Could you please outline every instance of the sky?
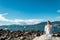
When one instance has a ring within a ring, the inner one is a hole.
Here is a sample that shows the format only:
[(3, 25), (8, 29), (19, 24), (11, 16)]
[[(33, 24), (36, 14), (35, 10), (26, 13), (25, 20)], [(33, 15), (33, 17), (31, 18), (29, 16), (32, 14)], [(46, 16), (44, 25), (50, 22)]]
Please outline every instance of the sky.
[(47, 20), (54, 21), (60, 21), (60, 0), (0, 0), (0, 25), (7, 24), (35, 24), (39, 23), (43, 21), (49, 21)]

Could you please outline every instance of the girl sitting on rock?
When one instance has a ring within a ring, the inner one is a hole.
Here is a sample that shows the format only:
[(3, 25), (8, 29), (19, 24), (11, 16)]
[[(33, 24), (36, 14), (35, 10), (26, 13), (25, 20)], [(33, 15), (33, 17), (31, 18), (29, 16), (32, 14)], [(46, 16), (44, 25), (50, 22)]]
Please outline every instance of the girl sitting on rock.
[(45, 26), (45, 31), (44, 29), (46, 36), (48, 36), (50, 38), (52, 38), (53, 32), (53, 30), (52, 25), (50, 21), (49, 20)]

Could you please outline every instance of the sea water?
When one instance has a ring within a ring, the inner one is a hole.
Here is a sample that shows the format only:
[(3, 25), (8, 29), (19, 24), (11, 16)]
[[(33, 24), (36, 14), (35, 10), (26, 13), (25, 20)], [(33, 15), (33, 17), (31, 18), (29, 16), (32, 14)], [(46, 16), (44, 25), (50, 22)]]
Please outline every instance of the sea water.
[[(0, 25), (0, 29), (8, 30), (13, 31), (19, 30), (23, 31), (21, 30), (31, 31), (31, 30), (35, 31), (40, 30), (40, 31), (44, 31), (44, 26), (33, 26), (35, 27), (31, 26), (11, 26), (13, 27), (9, 26), (11, 27), (7, 26), (9, 27), (5, 26), (1, 27)], [(60, 28), (56, 27), (54, 27), (54, 31), (56, 32), (60, 32)]]

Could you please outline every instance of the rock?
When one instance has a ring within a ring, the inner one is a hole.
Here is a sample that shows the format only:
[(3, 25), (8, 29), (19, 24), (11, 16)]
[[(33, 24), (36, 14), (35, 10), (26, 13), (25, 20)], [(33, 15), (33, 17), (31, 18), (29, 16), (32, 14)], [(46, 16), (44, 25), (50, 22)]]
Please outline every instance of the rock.
[(42, 36), (34, 38), (33, 40), (60, 40), (60, 37), (53, 37), (51, 38), (45, 35), (42, 35)]
[[(43, 36), (44, 32), (38, 31), (18, 31), (20, 30), (16, 31), (12, 31), (6, 30), (1, 29), (0, 32), (0, 40), (47, 40), (44, 38), (48, 38), (49, 40), (48, 36), (44, 35)], [(52, 33), (55, 35), (51, 38), (54, 40), (59, 40), (60, 38), (60, 32), (59, 32)]]

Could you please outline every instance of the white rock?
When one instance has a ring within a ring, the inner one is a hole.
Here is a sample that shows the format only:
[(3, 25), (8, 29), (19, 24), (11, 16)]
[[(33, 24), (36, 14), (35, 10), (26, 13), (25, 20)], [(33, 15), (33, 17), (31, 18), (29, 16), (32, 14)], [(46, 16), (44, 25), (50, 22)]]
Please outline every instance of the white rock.
[(45, 35), (42, 35), (42, 36), (34, 38), (33, 40), (60, 40), (60, 37), (53, 37), (51, 38)]

